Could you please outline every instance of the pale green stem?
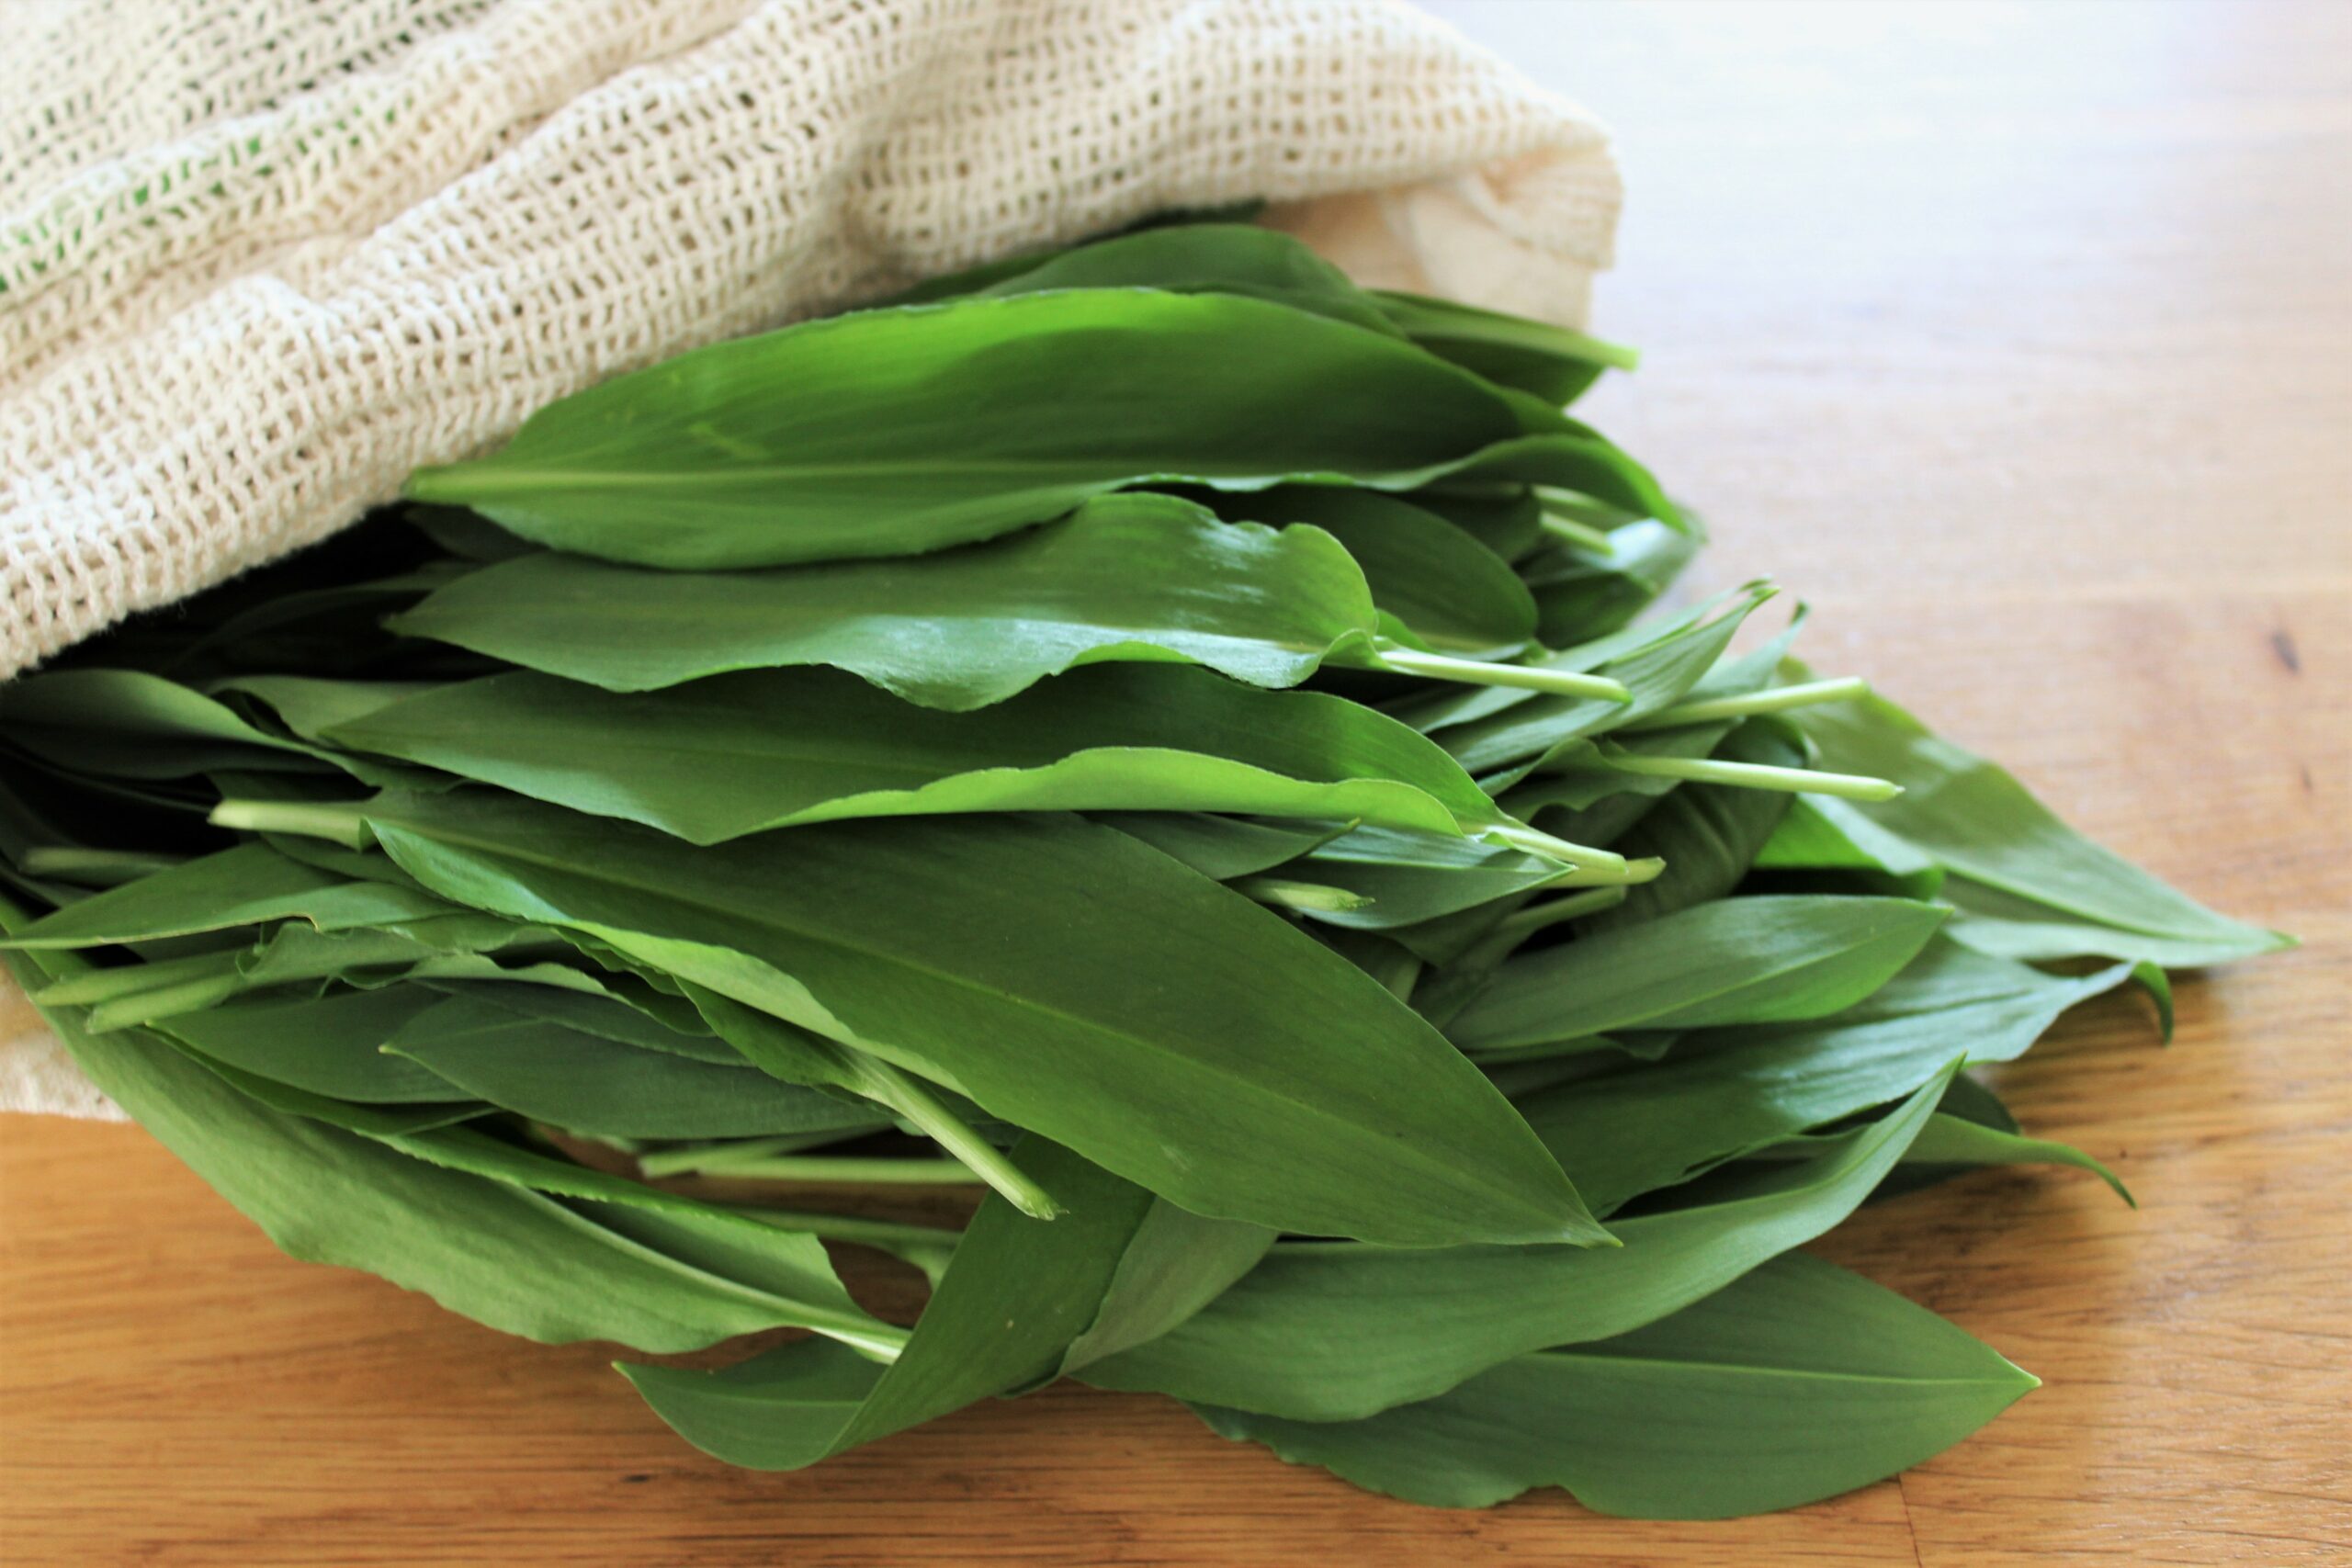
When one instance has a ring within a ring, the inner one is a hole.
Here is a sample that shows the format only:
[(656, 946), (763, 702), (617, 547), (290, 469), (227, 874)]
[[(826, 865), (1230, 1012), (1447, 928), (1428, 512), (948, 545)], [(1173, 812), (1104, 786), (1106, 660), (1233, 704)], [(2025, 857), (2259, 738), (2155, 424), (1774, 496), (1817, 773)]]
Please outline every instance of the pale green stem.
[(806, 1233), (827, 1238), (880, 1246), (954, 1247), (962, 1233), (946, 1228), (812, 1212), (770, 1208), (755, 1204), (728, 1204), (730, 1211), (785, 1230)]
[(1540, 530), (1554, 540), (1588, 552), (1606, 556), (1613, 554), (1613, 544), (1608, 532), (1547, 512), (1541, 516)]
[(814, 1183), (850, 1184), (982, 1185), (982, 1179), (958, 1159), (876, 1158), (842, 1156), (776, 1156), (763, 1159), (721, 1160), (714, 1158), (694, 1168), (693, 1173), (709, 1176)]
[(1551, 879), (1543, 885), (1546, 888), (1590, 887), (1627, 887), (1653, 881), (1664, 871), (1666, 863), (1662, 859), (1652, 857), (1629, 862), (1622, 868), (1575, 869)]
[(176, 985), (193, 977), (215, 977), (227, 974), (234, 960), (228, 953), (200, 953), (183, 958), (107, 968), (91, 968), (45, 986), (32, 994), (31, 999), (43, 1006), (88, 1006)]
[(181, 858), (137, 852), (63, 846), (34, 846), (24, 852), (22, 869), (29, 876), (98, 881), (112, 886), (182, 864)]
[(1341, 887), (1256, 875), (1238, 878), (1227, 886), (1256, 901), (1276, 907), (1315, 912), (1342, 912), (1370, 908), (1375, 901), (1370, 897)]
[(352, 849), (366, 849), (371, 840), (358, 805), (352, 803), (283, 802), (224, 799), (209, 815), (213, 826), (253, 832), (277, 832), (326, 839)]
[(1481, 836), (1540, 857), (1561, 862), (1573, 868), (1575, 872), (1601, 874), (1600, 880), (1620, 879), (1611, 874), (1623, 874), (1629, 865), (1624, 857), (1606, 850), (1577, 844), (1519, 824), (1500, 823), (1479, 829)]
[(854, 1047), (844, 1047), (841, 1053), (858, 1078), (847, 1087), (891, 1110), (939, 1144), (976, 1178), (985, 1182), (1022, 1213), (1042, 1220), (1052, 1220), (1062, 1212), (1060, 1205), (1006, 1156), (941, 1102), (921, 1080), (888, 1063)]
[(1688, 702), (1672, 706), (1619, 727), (1622, 732), (1633, 733), (1783, 711), (1796, 707), (1859, 698), (1870, 694), (1870, 683), (1862, 678), (1853, 677), (1797, 683), (1742, 695)]
[(233, 974), (200, 978), (138, 992), (92, 1008), (84, 1025), (89, 1033), (101, 1033), (201, 1010), (234, 996), (244, 988), (242, 976)]
[(1631, 702), (1631, 693), (1619, 682), (1597, 675), (1552, 670), (1541, 667), (1466, 660), (1407, 649), (1384, 641), (1376, 646), (1377, 665), (1393, 672), (1467, 684), (1495, 686), (1621, 703)]
[(637, 1156), (639, 1173), (649, 1179), (723, 1168), (729, 1163), (797, 1153), (866, 1134), (864, 1129), (838, 1129), (752, 1140), (721, 1141), (675, 1146)]
[(1596, 754), (1604, 766), (1622, 773), (1726, 785), (1820, 795), (1869, 802), (1889, 801), (1905, 793), (1900, 785), (1881, 778), (1792, 768), (1702, 759), (1651, 757), (1603, 749)]
[(808, 1325), (810, 1331), (847, 1345), (884, 1363), (894, 1362), (903, 1352), (912, 1332), (876, 1319), (862, 1319), (832, 1324), (811, 1322)]

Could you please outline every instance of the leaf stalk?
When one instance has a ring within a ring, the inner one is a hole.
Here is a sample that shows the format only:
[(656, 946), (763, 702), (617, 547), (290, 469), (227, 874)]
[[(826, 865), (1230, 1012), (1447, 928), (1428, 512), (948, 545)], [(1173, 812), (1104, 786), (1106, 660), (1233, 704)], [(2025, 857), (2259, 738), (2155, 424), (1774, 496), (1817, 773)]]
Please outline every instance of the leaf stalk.
[(1408, 649), (1385, 641), (1376, 646), (1374, 656), (1377, 665), (1392, 672), (1460, 683), (1520, 689), (1553, 694), (1621, 703), (1631, 702), (1631, 693), (1621, 682), (1602, 676), (1530, 666), (1461, 659)]
[(1870, 682), (1857, 676), (1797, 683), (1741, 695), (1693, 701), (1673, 705), (1620, 727), (1624, 733), (1637, 733), (1782, 711), (1819, 704), (1857, 699), (1870, 694)]

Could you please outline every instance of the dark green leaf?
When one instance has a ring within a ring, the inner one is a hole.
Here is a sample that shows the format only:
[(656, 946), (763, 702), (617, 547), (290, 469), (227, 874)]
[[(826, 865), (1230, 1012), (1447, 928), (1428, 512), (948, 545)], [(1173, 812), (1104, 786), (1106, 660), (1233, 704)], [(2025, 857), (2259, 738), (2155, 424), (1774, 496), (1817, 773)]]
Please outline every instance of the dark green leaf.
[(1335, 649), (1365, 644), (1379, 626), (1361, 572), (1340, 544), (1320, 531), (1227, 525), (1176, 498), (1136, 494), (1097, 500), (1063, 523), (993, 544), (911, 560), (842, 563), (770, 572), (654, 572), (552, 554), (525, 558), (462, 578), (395, 622), (404, 633), (448, 641), (532, 669), (616, 691), (646, 691), (732, 670), (831, 664), (925, 706), (962, 711), (1002, 701), (1048, 675), (1099, 660), (1198, 662), (1261, 686), (1290, 686), (1308, 677)]
[(1826, 815), (1840, 825), (1858, 821), (1905, 841), (1950, 871), (2007, 898), (1954, 921), (1953, 937), (2012, 956), (2106, 955), (2183, 965), (2216, 963), (2292, 946), (2292, 938), (2222, 917), (2066, 827), (2003, 769), (1928, 732), (1913, 716), (1882, 698), (1802, 711), (1799, 722), (1820, 749), (1824, 767), (1888, 778), (1906, 788), (1903, 797), (1881, 804), (1824, 803)]
[(486, 1002), (452, 997), (405, 1022), (386, 1043), (391, 1055), (412, 1060), (470, 1095), (538, 1121), (583, 1134), (636, 1138), (713, 1138), (747, 1137), (888, 1125), (887, 1115), (820, 1092), (778, 1081), (748, 1064), (722, 1066), (619, 1043)]
[(22, 948), (70, 948), (127, 942), (289, 919), (303, 919), (323, 932), (366, 927), (453, 912), (451, 905), (431, 896), (385, 883), (350, 881), (293, 861), (263, 844), (245, 843), (98, 894), (21, 928), (6, 943)]
[(533, 804), (452, 796), (390, 798), (367, 808), (378, 838), (419, 881), (479, 908), (582, 930), (673, 974), (933, 1078), (1006, 1119), (1057, 1139), (1196, 1212), (1306, 1232), (1421, 1245), (1460, 1240), (1600, 1240), (1549, 1159), (1475, 1067), (1374, 982), (1272, 915), (1127, 837), (1073, 818), (1012, 817), (831, 824), (708, 850)]
[(658, 1415), (691, 1444), (729, 1463), (763, 1470), (797, 1469), (994, 1394), (1009, 1393), (1050, 1379), (1071, 1347), (1102, 1315), (1125, 1253), (1155, 1209), (1150, 1194), (1033, 1136), (1017, 1147), (1015, 1156), (1069, 1199), (1069, 1211), (1050, 1224), (1023, 1216), (996, 1196), (986, 1201), (961, 1241), (904, 1351), (885, 1370), (820, 1341), (788, 1344), (718, 1372), (625, 1364), (620, 1368)]
[(2052, 976), (1937, 939), (1896, 978), (1851, 1009), (1819, 1021), (1708, 1031), (1683, 1039), (1664, 1060), (1531, 1097), (1520, 1106), (1597, 1210), (1610, 1210), (1633, 1195), (1680, 1180), (1719, 1162), (1914, 1092), (1961, 1052), (1973, 1063), (2014, 1059), (2024, 1053), (2065, 1009), (2123, 983), (2131, 967), (2122, 964), (2077, 979)]
[(1620, 927), (1508, 963), (1447, 1024), (1448, 1036), (1472, 1054), (1627, 1029), (1677, 1029), (1806, 1020), (1836, 1012), (1862, 999), (1905, 966), (1934, 933), (1947, 913), (1937, 906), (1891, 898), (1792, 896), (1718, 899), (1634, 927)]
[(616, 694), (537, 674), (515, 673), (438, 689), (326, 731), (336, 742), (413, 761), (594, 814), (643, 822), (700, 844), (777, 828), (847, 818), (999, 811), (1213, 811), (1371, 822), (1441, 834), (1473, 832), (1500, 823), (1500, 812), (1445, 753), (1414, 730), (1355, 705), (1321, 694), (1261, 692), (1193, 668), (1134, 665), (1080, 670), (979, 713), (917, 709), (852, 677), (827, 671), (743, 671), (652, 693)]
[(1542, 1347), (1612, 1337), (1675, 1312), (1838, 1224), (1869, 1195), (1929, 1120), (1943, 1086), (1930, 1081), (1886, 1120), (1835, 1151), (1747, 1181), (1706, 1205), (1619, 1222), (1620, 1248), (1489, 1247), (1403, 1250), (1324, 1243), (1284, 1246), (1182, 1326), (1090, 1369), (1084, 1381), (1305, 1420), (1346, 1421), (1440, 1393), (1487, 1368)]
[(1539, 1485), (1563, 1485), (1596, 1512), (1649, 1518), (1718, 1518), (1793, 1506), (1859, 1487), (1924, 1460), (1966, 1437), (2039, 1382), (1953, 1325), (1859, 1277), (1801, 1254), (1788, 1254), (1676, 1315), (1612, 1340), (1517, 1358), (1442, 1397), (1356, 1422), (1317, 1425), (1206, 1408), (1199, 1413), (1226, 1438), (1260, 1440), (1291, 1461), (1318, 1464), (1365, 1488), (1438, 1506), (1485, 1507)]
[(474, 462), (417, 473), (412, 494), (469, 505), (514, 533), (569, 551), (668, 568), (707, 570), (924, 552), (1046, 521), (1107, 490), (1172, 478), (1249, 489), (1303, 476), (1408, 477), (1510, 436), (1517, 424), (1508, 402), (1478, 379), (1400, 341), (1278, 305), (1236, 297), (1104, 288), (860, 312), (706, 348), (592, 388), (535, 413), (503, 451)]

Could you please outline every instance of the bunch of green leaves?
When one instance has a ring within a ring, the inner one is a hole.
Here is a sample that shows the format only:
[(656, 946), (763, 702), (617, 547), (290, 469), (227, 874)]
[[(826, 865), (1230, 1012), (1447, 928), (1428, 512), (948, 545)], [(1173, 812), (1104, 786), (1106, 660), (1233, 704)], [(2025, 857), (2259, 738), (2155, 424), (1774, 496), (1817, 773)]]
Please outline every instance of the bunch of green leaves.
[[(2010, 779), (1846, 679), (1815, 677), (1790, 656), (1798, 624), (1736, 653), (1768, 585), (1644, 617), (1702, 540), (1643, 467), (1563, 410), (1625, 351), (1543, 324), (1356, 286), (1282, 235), (1209, 221), (1161, 227), (940, 281), (891, 304), (693, 353), (542, 409), (497, 453), (414, 477), (413, 503), (0, 687), (0, 918), (7, 962), (93, 1079), (294, 1256), (367, 1269), (514, 1335), (680, 1352), (781, 1325), (809, 1334), (718, 1371), (622, 1369), (688, 1440), (736, 1464), (797, 1468), (967, 1404), (1069, 1377), (1183, 1399), (1216, 1431), (1417, 1501), (1474, 1506), (1551, 1484), (1612, 1513), (1696, 1517), (1792, 1506), (1888, 1474), (1967, 1435), (2033, 1381), (1952, 1325), (1798, 1249), (1868, 1201), (1984, 1164), (2097, 1162), (2025, 1134), (1968, 1066), (2015, 1058), (2078, 1000), (2276, 946), (2068, 831)], [(911, 1328), (859, 1304), (828, 1249), (879, 1250), (933, 1282)], [(890, 1213), (893, 1193), (974, 1195), (962, 1227)]]

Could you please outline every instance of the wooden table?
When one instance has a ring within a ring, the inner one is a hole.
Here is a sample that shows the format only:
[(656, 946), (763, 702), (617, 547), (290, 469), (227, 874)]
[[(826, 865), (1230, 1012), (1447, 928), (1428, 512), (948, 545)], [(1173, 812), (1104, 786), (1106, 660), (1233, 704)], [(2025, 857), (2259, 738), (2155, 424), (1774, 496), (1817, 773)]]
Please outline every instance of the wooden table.
[(2141, 1196), (2136, 1213), (2078, 1174), (1990, 1172), (1860, 1216), (1818, 1249), (1949, 1314), (2049, 1382), (1979, 1437), (1900, 1479), (1785, 1516), (1701, 1526), (1606, 1521), (1549, 1494), (1481, 1515), (1414, 1510), (1214, 1438), (1172, 1404), (1069, 1391), (969, 1412), (797, 1476), (732, 1472), (672, 1438), (589, 1348), (533, 1348), (363, 1276), (292, 1264), (137, 1131), (14, 1118), (0, 1133), (6, 1285), (0, 1299), (0, 1557), (12, 1563), (1351, 1563), (1356, 1568), (1497, 1562), (2291, 1562), (2352, 1560), (2352, 1089), (2347, 1089), (2352, 624), (2352, 5), (2305, 6), (1439, 7), (1476, 35), (1614, 118), (1636, 195), (1600, 322), (1649, 352), (1643, 375), (1594, 399), (1597, 414), (1713, 518), (1717, 584), (1769, 568), (1816, 610), (1808, 651), (1823, 667), (1866, 672), (1954, 735), (2004, 758), (2075, 822), (2219, 907), (2301, 933), (2303, 952), (2182, 984), (2178, 1042), (2159, 1051), (2143, 1004), (2120, 998), (2086, 1009), (2000, 1083), (2031, 1127), (2110, 1160)]

